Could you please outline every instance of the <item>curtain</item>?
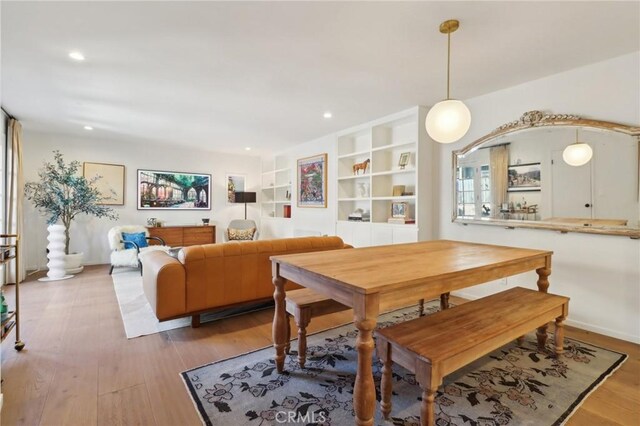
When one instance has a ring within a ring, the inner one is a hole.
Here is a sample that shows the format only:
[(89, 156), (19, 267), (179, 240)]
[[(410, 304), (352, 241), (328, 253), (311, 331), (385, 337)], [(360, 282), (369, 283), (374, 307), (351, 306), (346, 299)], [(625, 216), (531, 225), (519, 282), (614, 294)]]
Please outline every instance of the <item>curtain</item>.
[[(22, 126), (20, 122), (12, 118), (9, 120), (6, 157), (6, 212), (4, 228), (7, 234), (16, 234), (21, 238), (23, 238), (24, 212), (23, 214), (24, 191), (23, 163), (22, 152)], [(18, 257), (20, 261), (19, 270), (16, 270), (15, 262), (8, 262), (5, 278), (7, 283), (15, 283), (17, 277), (20, 282), (24, 280), (25, 274), (24, 250), (21, 239), (20, 250)]]
[(509, 153), (507, 144), (490, 148), (491, 197), (492, 203), (491, 213), (493, 217), (499, 217), (501, 205), (507, 201), (508, 177), (508, 157)]

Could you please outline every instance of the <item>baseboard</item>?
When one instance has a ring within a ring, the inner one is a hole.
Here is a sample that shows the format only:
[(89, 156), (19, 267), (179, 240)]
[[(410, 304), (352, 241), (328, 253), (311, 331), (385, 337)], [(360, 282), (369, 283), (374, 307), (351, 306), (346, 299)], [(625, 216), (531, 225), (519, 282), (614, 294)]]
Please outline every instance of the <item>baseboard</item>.
[[(570, 315), (564, 323), (567, 325), (578, 328), (582, 330), (589, 331), (625, 341), (631, 342), (636, 344), (640, 344), (640, 336), (637, 336), (626, 333), (621, 333), (615, 330), (610, 329), (579, 321), (571, 320)], [(479, 297), (465, 292), (457, 291), (452, 294), (458, 297), (469, 300), (475, 300), (481, 298)]]

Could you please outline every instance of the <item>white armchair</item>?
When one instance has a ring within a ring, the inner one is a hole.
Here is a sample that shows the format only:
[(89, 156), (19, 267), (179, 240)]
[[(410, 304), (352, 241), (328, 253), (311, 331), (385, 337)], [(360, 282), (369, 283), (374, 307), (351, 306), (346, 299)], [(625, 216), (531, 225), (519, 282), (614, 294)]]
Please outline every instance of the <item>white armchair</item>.
[(224, 238), (225, 242), (229, 240), (229, 229), (242, 230), (255, 229), (255, 232), (253, 234), (253, 240), (258, 240), (258, 236), (259, 232), (258, 231), (256, 222), (253, 220), (248, 220), (231, 220), (227, 228), (224, 233)]
[[(124, 226), (115, 226), (108, 231), (108, 239), (111, 252), (110, 258), (111, 266), (109, 273), (111, 275), (113, 271), (114, 267), (126, 267), (139, 268), (142, 276), (142, 265), (139, 257), (150, 251), (154, 251), (159, 250), (167, 252), (170, 247), (166, 246), (163, 240), (158, 237), (150, 237), (148, 231), (144, 226), (136, 225), (126, 225)], [(127, 244), (129, 247), (125, 248), (125, 243), (123, 240), (123, 233), (144, 233), (146, 241), (151, 240), (157, 240), (161, 245), (150, 245), (146, 247), (141, 247), (134, 242), (128, 241)]]

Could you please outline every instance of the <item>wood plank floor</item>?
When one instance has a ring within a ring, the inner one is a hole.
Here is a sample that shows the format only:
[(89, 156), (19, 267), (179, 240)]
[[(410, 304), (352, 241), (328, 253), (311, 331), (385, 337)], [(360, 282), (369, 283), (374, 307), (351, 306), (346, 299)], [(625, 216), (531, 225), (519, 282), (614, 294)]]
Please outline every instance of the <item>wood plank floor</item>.
[[(13, 334), (2, 343), (2, 369), (4, 401), (1, 425), (197, 425), (201, 424), (178, 373), (199, 365), (270, 345), (272, 309), (202, 325), (199, 329), (183, 328), (130, 340), (126, 339), (112, 282), (106, 266), (86, 267), (83, 273), (69, 280), (47, 283), (38, 282), (35, 275), (22, 285), (22, 335), (27, 347), (19, 354), (13, 348)], [(570, 425), (638, 425), (640, 417), (640, 346), (615, 339), (567, 327), (567, 336), (630, 354), (628, 361), (586, 400), (569, 422)], [(351, 312), (347, 311), (312, 319), (310, 333), (350, 321)], [(13, 286), (7, 288), (8, 299), (12, 300)], [(451, 298), (454, 303), (464, 303), (459, 299)]]

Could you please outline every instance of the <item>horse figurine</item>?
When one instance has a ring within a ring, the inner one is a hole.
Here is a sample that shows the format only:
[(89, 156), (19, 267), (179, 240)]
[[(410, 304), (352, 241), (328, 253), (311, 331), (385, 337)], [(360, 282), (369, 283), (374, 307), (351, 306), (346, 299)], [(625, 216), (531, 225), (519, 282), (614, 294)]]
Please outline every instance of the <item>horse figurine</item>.
[(368, 166), (370, 162), (370, 159), (366, 159), (366, 160), (360, 163), (355, 163), (353, 166), (353, 173), (354, 175), (358, 175), (358, 171), (362, 169), (362, 174), (365, 174)]

